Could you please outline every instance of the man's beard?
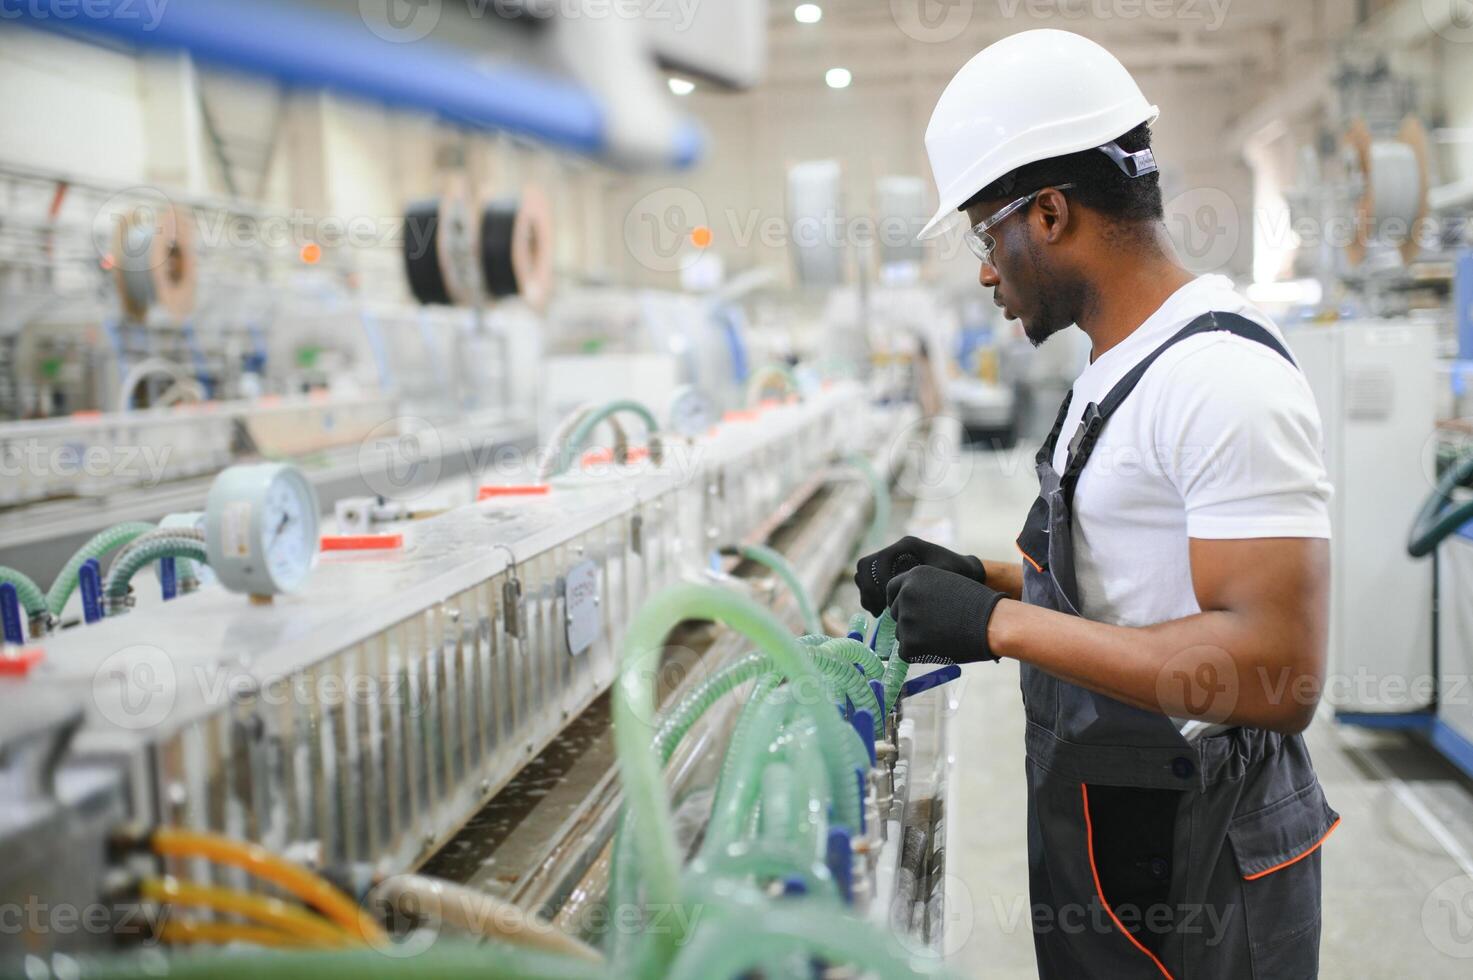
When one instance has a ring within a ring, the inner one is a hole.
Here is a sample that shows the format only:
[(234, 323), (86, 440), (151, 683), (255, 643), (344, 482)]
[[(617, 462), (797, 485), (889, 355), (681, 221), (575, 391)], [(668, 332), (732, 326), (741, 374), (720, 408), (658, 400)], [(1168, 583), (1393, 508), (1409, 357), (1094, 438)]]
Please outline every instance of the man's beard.
[(1023, 323), (1025, 335), (1036, 349), (1053, 335), (1065, 329), (1073, 323), (1075, 318), (1068, 310), (1078, 308), (1076, 290), (1067, 284), (1067, 280), (1046, 270), (1040, 249), (1030, 240), (1027, 247), (1027, 256), (1032, 284), (1050, 283), (1050, 287), (1040, 289), (1036, 307), (1036, 315)]
[(1051, 337), (1071, 325), (1073, 319), (1059, 309), (1062, 304), (1053, 298), (1039, 300), (1038, 313), (1031, 321), (1024, 321), (1024, 334), (1036, 349)]

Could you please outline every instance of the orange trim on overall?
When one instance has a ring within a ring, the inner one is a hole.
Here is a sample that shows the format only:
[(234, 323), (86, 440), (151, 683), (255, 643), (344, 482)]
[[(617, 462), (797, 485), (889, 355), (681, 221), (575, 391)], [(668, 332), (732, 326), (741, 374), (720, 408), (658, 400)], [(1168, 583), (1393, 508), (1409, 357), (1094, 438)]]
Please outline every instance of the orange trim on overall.
[(1126, 930), (1114, 912), (1103, 893), (1095, 861), (1092, 836), (1092, 824), (1090, 816), (1087, 785), (1081, 782), (1088, 858), (1097, 894), (1113, 923), (1135, 948), (1148, 957), (1167, 980), (1174, 980), (1172, 975), (1155, 955)]
[(1256, 880), (1290, 866), (1305, 858), (1319, 849), (1340, 824), (1339, 817), (1314, 844), (1298, 855), (1290, 859), (1261, 872), (1243, 876), (1244, 880), (1249, 881)]
[(1024, 559), (1039, 573), (1043, 573), (1043, 567), (1024, 551), (1021, 545), (1015, 541), (1015, 546)]

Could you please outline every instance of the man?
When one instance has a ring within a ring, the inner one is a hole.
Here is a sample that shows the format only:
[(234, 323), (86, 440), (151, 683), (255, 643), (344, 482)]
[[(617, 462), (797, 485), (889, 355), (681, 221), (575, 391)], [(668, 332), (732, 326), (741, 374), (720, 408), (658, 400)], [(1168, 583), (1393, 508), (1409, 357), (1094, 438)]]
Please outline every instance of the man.
[(1320, 845), (1339, 821), (1321, 791), (1300, 733), (1314, 715), (1325, 668), (1329, 574), (1328, 494), (1313, 396), (1274, 326), (1218, 276), (1195, 277), (1181, 266), (1167, 237), (1149, 126), (1158, 116), (1122, 65), (1099, 45), (1066, 31), (1038, 30), (1011, 36), (982, 51), (960, 70), (938, 102), (925, 137), (942, 204), (923, 236), (935, 235), (954, 211), (966, 212), (968, 243), (982, 260), (980, 281), (1036, 345), (1074, 324), (1092, 340), (1092, 353), (1036, 460), (1041, 490), (1018, 541), (1022, 562), (980, 561), (910, 537), (859, 561), (856, 577), (866, 609), (895, 616), (902, 655), (911, 662), (1019, 660), (1026, 717), (1030, 884), (1037, 964), (1042, 977), (1306, 978), (1317, 973), (1320, 924)]

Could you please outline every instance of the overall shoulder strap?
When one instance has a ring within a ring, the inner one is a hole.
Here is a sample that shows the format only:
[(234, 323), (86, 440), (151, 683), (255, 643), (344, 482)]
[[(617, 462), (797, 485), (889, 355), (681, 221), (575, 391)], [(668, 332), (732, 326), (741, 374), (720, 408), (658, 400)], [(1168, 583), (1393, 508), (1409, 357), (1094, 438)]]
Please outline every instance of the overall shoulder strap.
[(1107, 421), (1136, 387), (1145, 374), (1161, 355), (1180, 342), (1196, 335), (1212, 332), (1227, 332), (1270, 348), (1298, 368), (1296, 362), (1280, 341), (1263, 326), (1241, 315), (1219, 312), (1209, 312), (1192, 321), (1135, 365), (1110, 391), (1100, 403), (1091, 403), (1086, 408), (1077, 431), (1070, 444), (1068, 459), (1062, 481), (1067, 497), (1072, 499), (1073, 489)]
[(1035, 463), (1041, 463), (1052, 458), (1059, 437), (1062, 431), (1072, 401), (1073, 393), (1072, 387), (1066, 394), (1061, 404), (1054, 424), (1035, 458)]

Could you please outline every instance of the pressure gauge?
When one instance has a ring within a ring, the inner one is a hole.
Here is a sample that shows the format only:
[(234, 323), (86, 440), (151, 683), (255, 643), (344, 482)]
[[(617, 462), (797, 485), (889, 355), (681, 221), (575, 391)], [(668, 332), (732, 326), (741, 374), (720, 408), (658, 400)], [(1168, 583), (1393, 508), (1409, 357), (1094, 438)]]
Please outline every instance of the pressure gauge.
[(671, 396), (666, 413), (670, 430), (688, 438), (694, 438), (707, 432), (718, 420), (715, 407), (706, 395), (692, 385), (685, 385), (678, 388)]
[(210, 566), (225, 588), (260, 598), (295, 591), (303, 584), (315, 560), (319, 542), (319, 505), (314, 489), (299, 469), (282, 463), (233, 466), (220, 473), (213, 484), (206, 504), (206, 548)]

